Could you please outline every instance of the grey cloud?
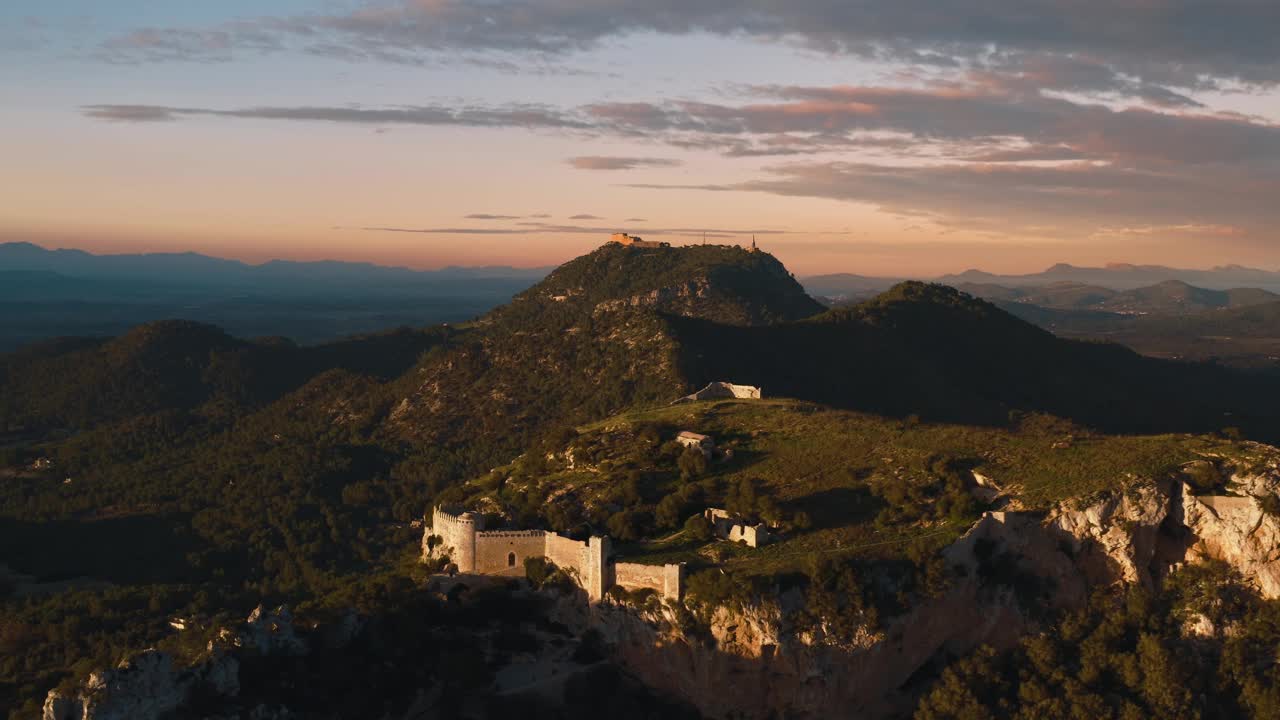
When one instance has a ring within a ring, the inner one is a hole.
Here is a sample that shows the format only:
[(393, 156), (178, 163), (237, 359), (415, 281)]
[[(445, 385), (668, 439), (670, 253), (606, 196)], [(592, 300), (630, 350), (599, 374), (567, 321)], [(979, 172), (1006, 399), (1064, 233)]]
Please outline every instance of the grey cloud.
[[(199, 116), (386, 125), (442, 125), (562, 131), (658, 142), (684, 149), (714, 150), (733, 157), (798, 155), (856, 151), (899, 158), (950, 158), (989, 162), (1086, 159), (1136, 167), (1217, 164), (1272, 166), (1280, 162), (1280, 127), (1238, 116), (1184, 110), (1173, 112), (1138, 108), (1122, 109), (978, 84), (915, 88), (779, 86), (756, 89), (756, 94), (773, 101), (736, 105), (683, 101), (660, 103), (603, 103), (568, 109), (534, 105), (462, 106), (426, 105), (383, 108), (352, 107), (261, 107), (230, 110), (141, 105), (89, 105), (82, 109), (89, 117), (126, 122), (163, 121)], [(678, 162), (670, 159), (585, 156), (570, 160), (574, 167), (600, 169), (670, 166)]]
[(1224, 78), (1271, 85), (1280, 80), (1280, 43), (1275, 42), (1274, 28), (1280, 27), (1280, 4), (1258, 0), (1007, 0), (899, 0), (890, 4), (877, 0), (756, 0), (746, 5), (735, 0), (528, 0), (524, 2), (485, 3), (450, 0), (398, 0), (339, 14), (320, 13), (237, 22), (214, 28), (149, 28), (109, 41), (104, 50), (123, 56), (219, 58), (233, 51), (271, 52), (281, 49), (308, 49), (351, 59), (413, 62), (425, 54), (476, 53), (497, 56), (518, 54), (555, 55), (591, 47), (605, 39), (643, 33), (681, 35), (701, 32), (800, 43), (825, 51), (914, 64), (956, 68), (982, 64), (997, 56), (1024, 54), (1092, 58), (1140, 84), (1195, 88)]
[(492, 107), (407, 106), (384, 108), (340, 107), (257, 107), (227, 110), (200, 108), (136, 105), (99, 104), (84, 106), (81, 110), (89, 117), (118, 121), (146, 121), (173, 120), (185, 117), (207, 116), (230, 118), (329, 122), (354, 124), (495, 127), (520, 127), (534, 129), (588, 129), (590, 125), (552, 108), (526, 104), (514, 104)]
[(1082, 163), (1049, 167), (1011, 165), (953, 164), (908, 167), (836, 162), (783, 165), (772, 169), (767, 177), (731, 185), (633, 185), (642, 188), (768, 193), (787, 196), (824, 198), (872, 205), (891, 213), (927, 219), (937, 224), (1011, 234), (1081, 235), (1116, 226), (1231, 226), (1254, 232), (1266, 232), (1280, 221), (1280, 210), (1269, 199), (1280, 193), (1280, 172), (1245, 171), (1227, 166), (1205, 167), (1199, 173), (1159, 172)]
[(509, 215), (482, 213), (472, 213), (464, 216), (464, 219), (483, 220), (507, 220), (518, 219), (522, 217), (518, 215)]
[(689, 147), (716, 148), (730, 155), (794, 154), (881, 147), (909, 156), (911, 147), (926, 142), (936, 143), (949, 155), (972, 154), (974, 142), (998, 146), (1013, 139), (1042, 149), (1054, 147), (1060, 159), (1076, 157), (1126, 164), (1202, 164), (1225, 163), (1264, 164), (1280, 162), (1280, 127), (1233, 116), (1186, 112), (1160, 112), (1138, 108), (1115, 110), (1100, 104), (1082, 104), (1059, 98), (978, 87), (895, 88), (786, 86), (763, 89), (782, 101), (735, 106), (684, 102), (654, 105), (636, 103), (592, 105), (584, 110), (598, 122), (622, 135), (650, 136)]
[(571, 158), (567, 161), (569, 165), (577, 169), (586, 170), (626, 170), (644, 167), (675, 167), (683, 164), (679, 160), (663, 158), (649, 158), (602, 156), (580, 156)]
[(177, 120), (181, 113), (172, 108), (156, 106), (134, 105), (92, 105), (82, 108), (83, 114), (88, 117), (115, 122), (167, 122)]
[(605, 219), (591, 214), (577, 214), (569, 217), (570, 220), (598, 220)]
[[(520, 222), (516, 228), (502, 227), (479, 228), (434, 227), (420, 228), (385, 227), (365, 227), (360, 229), (368, 231), (424, 234), (491, 235), (572, 234), (582, 234), (606, 236), (619, 230), (612, 227), (572, 225), (530, 222)], [(650, 236), (669, 236), (722, 238), (750, 235), (778, 236), (796, 234), (786, 230), (755, 228), (743, 228), (739, 229), (708, 227), (701, 228), (687, 227), (646, 228), (645, 233)]]

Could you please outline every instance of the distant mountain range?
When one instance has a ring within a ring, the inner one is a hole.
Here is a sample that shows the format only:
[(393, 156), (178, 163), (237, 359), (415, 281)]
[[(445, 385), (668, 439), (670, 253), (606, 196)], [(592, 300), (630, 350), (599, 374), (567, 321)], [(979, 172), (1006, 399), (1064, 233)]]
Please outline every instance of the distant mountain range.
[[(149, 290), (162, 293), (248, 292), (261, 295), (303, 295), (354, 292), (361, 294), (431, 294), (461, 296), (485, 295), (495, 291), (511, 294), (544, 277), (551, 268), (518, 268), (503, 266), (471, 267), (447, 267), (439, 270), (423, 271), (358, 262), (274, 260), (257, 265), (193, 253), (156, 253), (99, 255), (75, 249), (50, 250), (30, 243), (0, 243), (0, 273), (45, 273), (40, 278), (5, 276), (18, 282), (0, 284), (0, 299), (11, 299), (15, 291), (42, 298), (40, 292), (65, 293), (61, 286), (69, 284), (83, 289), (117, 291), (126, 287), (131, 295)], [(84, 280), (95, 281), (86, 286)]]
[(1127, 290), (1115, 290), (1106, 287), (1069, 282), (1061, 282), (1038, 286), (1012, 287), (992, 284), (958, 283), (954, 285), (957, 289), (988, 300), (1026, 303), (1054, 309), (1079, 310), (1097, 310), (1125, 314), (1184, 314), (1250, 306), (1280, 301), (1280, 294), (1256, 288), (1237, 288), (1218, 290), (1196, 287), (1178, 280), (1168, 280), (1155, 285)]
[(429, 271), (338, 261), (299, 262), (276, 260), (256, 265), (192, 253), (98, 255), (80, 250), (51, 250), (29, 243), (0, 243), (0, 351), (56, 335), (114, 335), (143, 322), (179, 318), (215, 324), (240, 337), (277, 335), (308, 344), (405, 325), (420, 326), (471, 319), (506, 301), (546, 275), (549, 268), (479, 267), (450, 267)]
[(909, 278), (867, 276), (841, 273), (800, 278), (802, 283), (812, 295), (836, 299), (855, 299), (868, 297), (885, 290), (906, 279), (922, 279), (956, 287), (990, 285), (1011, 288), (1038, 287), (1057, 284), (1100, 287), (1109, 290), (1131, 290), (1173, 281), (1211, 290), (1226, 290), (1236, 288), (1255, 288), (1280, 293), (1280, 272), (1230, 265), (1206, 269), (1184, 269), (1155, 265), (1112, 264), (1102, 267), (1080, 267), (1067, 264), (1057, 264), (1042, 272), (1019, 275), (1000, 275), (974, 269), (934, 278), (920, 276)]

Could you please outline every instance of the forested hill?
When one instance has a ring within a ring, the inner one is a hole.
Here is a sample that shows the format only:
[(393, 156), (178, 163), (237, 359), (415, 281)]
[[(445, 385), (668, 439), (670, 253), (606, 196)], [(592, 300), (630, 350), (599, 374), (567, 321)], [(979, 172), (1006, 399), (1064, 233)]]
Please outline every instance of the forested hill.
[(673, 315), (696, 317), (726, 324), (759, 325), (803, 319), (823, 311), (823, 307), (809, 296), (781, 262), (768, 253), (747, 250), (734, 246), (696, 246), (649, 248), (627, 247), (611, 243), (561, 266), (538, 284), (517, 296), (511, 304), (492, 312), (492, 318), (509, 323), (543, 323), (549, 316), (567, 318), (586, 312), (598, 313), (617, 309), (642, 307)]
[(1001, 424), (1014, 412), (1045, 412), (1111, 432), (1206, 431), (1238, 426), (1258, 438), (1273, 441), (1280, 437), (1280, 411), (1268, 399), (1280, 392), (1276, 377), (1247, 374), (1215, 366), (1165, 361), (1143, 357), (1118, 345), (1060, 339), (987, 303), (945, 286), (906, 282), (864, 304), (830, 311), (805, 321), (760, 328), (736, 328), (694, 320), (673, 320), (683, 373), (695, 383), (724, 378), (765, 387), (766, 395), (802, 398), (833, 406), (900, 416), (911, 415), (960, 423)]

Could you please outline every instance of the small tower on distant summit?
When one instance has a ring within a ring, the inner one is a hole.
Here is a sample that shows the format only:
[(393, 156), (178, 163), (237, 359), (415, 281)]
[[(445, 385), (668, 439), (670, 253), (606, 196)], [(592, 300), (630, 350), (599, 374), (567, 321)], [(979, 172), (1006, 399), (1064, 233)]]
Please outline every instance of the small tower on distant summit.
[(753, 233), (751, 247), (749, 251), (750, 252), (754, 253), (759, 251), (756, 241), (755, 235)]

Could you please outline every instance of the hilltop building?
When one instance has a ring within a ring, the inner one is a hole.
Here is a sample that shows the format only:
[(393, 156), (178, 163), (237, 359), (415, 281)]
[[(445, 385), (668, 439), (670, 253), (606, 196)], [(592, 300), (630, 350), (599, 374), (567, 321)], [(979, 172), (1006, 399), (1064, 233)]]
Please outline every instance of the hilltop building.
[(692, 394), (680, 398), (672, 402), (672, 405), (713, 399), (761, 399), (762, 395), (761, 388), (754, 386), (738, 385), (726, 382), (710, 382), (706, 387)]
[(640, 237), (630, 235), (626, 233), (615, 233), (610, 237), (610, 242), (629, 247), (644, 248), (663, 248), (670, 247), (670, 243), (655, 241), (645, 241)]
[(583, 542), (542, 530), (485, 531), (483, 515), (473, 512), (452, 512), (439, 507), (433, 510), (431, 527), (425, 530), (423, 538), (423, 559), (447, 556), (460, 572), (491, 575), (524, 576), (524, 560), (530, 557), (545, 558), (576, 577), (592, 602), (600, 601), (609, 589), (616, 585), (628, 590), (649, 589), (657, 591), (663, 599), (678, 600), (682, 598), (685, 564), (648, 565), (615, 562), (611, 555), (611, 543), (609, 537), (597, 536)]

